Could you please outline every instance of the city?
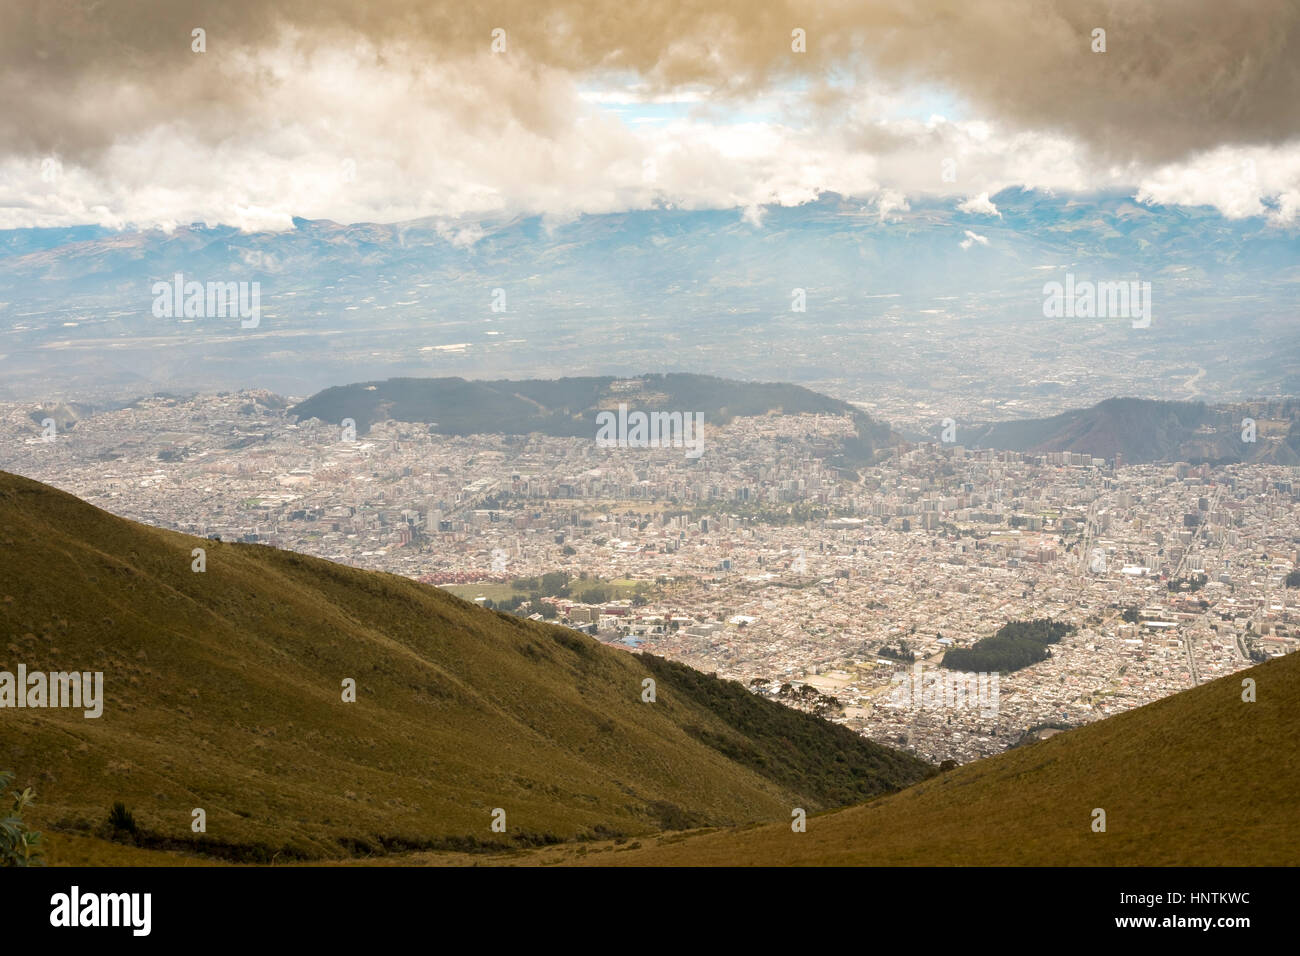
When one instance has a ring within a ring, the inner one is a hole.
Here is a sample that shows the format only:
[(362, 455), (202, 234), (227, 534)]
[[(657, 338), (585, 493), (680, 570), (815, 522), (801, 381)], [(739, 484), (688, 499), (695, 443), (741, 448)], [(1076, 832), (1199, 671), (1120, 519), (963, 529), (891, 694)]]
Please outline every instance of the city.
[[(29, 405), (0, 406), (9, 432), (0, 467), (49, 482), (115, 514), (193, 534), (272, 545), (443, 586), (462, 598), (569, 625), (619, 649), (657, 654), (727, 678), (932, 761), (968, 762), (1036, 737), (1128, 710), (1297, 648), (1296, 612), (1286, 578), (1300, 563), (1300, 505), (1289, 468), (1262, 464), (1125, 466), (1071, 452), (1035, 456), (941, 443), (902, 446), (858, 476), (826, 464), (852, 423), (833, 415), (766, 415), (709, 428), (707, 452), (695, 459), (674, 448), (606, 448), (593, 438), (437, 435), (421, 425), (379, 421), (363, 437), (317, 420), (295, 421), (279, 395), (249, 391), (212, 396), (156, 397), (85, 418), (53, 440), (42, 438)], [(969, 646), (1010, 622), (1045, 617), (1076, 627), (1043, 661), (1002, 676), (997, 710), (900, 705), (889, 693), (915, 662), (936, 670), (947, 650)]]

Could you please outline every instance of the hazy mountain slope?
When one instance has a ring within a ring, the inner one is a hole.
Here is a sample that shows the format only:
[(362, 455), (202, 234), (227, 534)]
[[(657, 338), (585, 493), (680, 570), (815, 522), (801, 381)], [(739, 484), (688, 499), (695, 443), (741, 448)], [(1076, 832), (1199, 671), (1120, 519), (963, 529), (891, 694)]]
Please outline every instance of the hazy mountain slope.
[[(1293, 741), (1300, 714), (1300, 655), (1290, 655), (1139, 708), (960, 768), (868, 804), (809, 818), (806, 833), (794, 833), (786, 823), (665, 839), (637, 850), (577, 856), (570, 848), (541, 854), (546, 862), (563, 853), (567, 862), (692, 865), (1295, 865), (1300, 862), (1300, 821), (1294, 806), (1300, 787), (1300, 755)], [(1257, 682), (1257, 702), (1242, 702), (1242, 680), (1248, 676)], [(1106, 833), (1091, 831), (1094, 807), (1107, 811)]]
[(563, 437), (596, 437), (596, 415), (599, 410), (616, 410), (621, 402), (632, 410), (701, 413), (707, 429), (719, 427), (738, 417), (772, 413), (795, 414), (813, 413), (851, 416), (857, 427), (857, 438), (847, 443), (845, 458), (861, 463), (897, 440), (888, 427), (847, 403), (792, 384), (743, 382), (702, 375), (675, 373), (638, 376), (635, 387), (611, 377), (582, 377), (541, 380), (468, 381), (460, 378), (400, 378), (330, 387), (288, 410), (300, 419), (317, 418), (334, 424), (351, 418), (362, 435), (375, 421), (390, 420), (429, 424), (430, 431), (453, 436), (480, 433), (520, 435), (534, 432)]
[(521, 434), (535, 430), (564, 435), (595, 434), (594, 411), (624, 403), (635, 409), (703, 412), (708, 424), (720, 425), (739, 415), (758, 415), (773, 411), (797, 413), (862, 414), (848, 404), (791, 384), (751, 383), (690, 374), (640, 376), (641, 387), (615, 390), (613, 376), (511, 381), (469, 381), (458, 378), (400, 378), (328, 388), (289, 409), (300, 418), (316, 417), (331, 422), (353, 417), (361, 432), (373, 422), (386, 419), (430, 423), (439, 434), (487, 432)]
[[(927, 765), (838, 728), (749, 695), (731, 711), (732, 690), (718, 681), (704, 686), (565, 629), (494, 614), (404, 578), (352, 569), (288, 552), (194, 538), (119, 519), (41, 484), (0, 472), (0, 671), (103, 670), (106, 703), (98, 720), (70, 710), (0, 709), (0, 764), (39, 792), (39, 824), (55, 828), (99, 827), (114, 800), (124, 800), (156, 846), (166, 837), (188, 844), (192, 807), (208, 811), (208, 843), (228, 857), (245, 858), (340, 855), (346, 848), (466, 846), (473, 840), (514, 846), (586, 834), (784, 818), (795, 805), (824, 807), (906, 785), (929, 773)], [(490, 813), (505, 808), (509, 833), (490, 833)], [(642, 703), (642, 679), (657, 677), (658, 702)], [(194, 547), (207, 549), (206, 573), (190, 570)], [(357, 703), (341, 702), (341, 681), (357, 682)]]
[[(1254, 401), (1215, 406), (1197, 402), (1158, 401), (1132, 398), (1112, 398), (1089, 408), (1073, 410), (1047, 418), (973, 424), (959, 428), (958, 443), (975, 448), (996, 448), (1038, 454), (1067, 451), (1111, 459), (1118, 453), (1130, 464), (1164, 461), (1263, 461), (1287, 465), (1300, 464), (1300, 404), (1293, 400)], [(1256, 423), (1254, 441), (1243, 440), (1243, 421), (1248, 417)]]

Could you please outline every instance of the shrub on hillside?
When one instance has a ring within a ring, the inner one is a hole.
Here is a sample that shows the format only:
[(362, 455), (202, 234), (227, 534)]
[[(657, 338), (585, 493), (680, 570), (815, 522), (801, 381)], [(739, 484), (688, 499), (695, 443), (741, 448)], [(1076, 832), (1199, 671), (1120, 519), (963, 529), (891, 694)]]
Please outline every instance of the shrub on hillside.
[(114, 831), (128, 833), (134, 836), (137, 832), (137, 825), (133, 815), (121, 801), (116, 801), (110, 811), (108, 822)]
[[(0, 866), (38, 866), (44, 863), (41, 847), (41, 833), (29, 830), (22, 818), (23, 810), (34, 802), (35, 796), (31, 788), (25, 788), (21, 791), (10, 791), (13, 801), (9, 812), (0, 819)], [(0, 793), (9, 786), (15, 777), (12, 772), (0, 771)]]

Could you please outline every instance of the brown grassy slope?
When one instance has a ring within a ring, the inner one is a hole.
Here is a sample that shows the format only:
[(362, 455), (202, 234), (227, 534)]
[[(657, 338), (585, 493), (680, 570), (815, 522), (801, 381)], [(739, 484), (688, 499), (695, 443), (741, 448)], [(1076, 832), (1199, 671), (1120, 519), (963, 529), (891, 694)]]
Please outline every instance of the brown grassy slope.
[[(237, 865), (213, 856), (189, 852), (142, 848), (132, 845), (103, 838), (71, 832), (56, 832), (42, 831), (43, 865), (51, 867), (60, 866), (91, 867), (197, 867), (230, 866)], [(480, 854), (458, 854), (469, 860), (479, 860)]]
[[(0, 765), (38, 791), (37, 823), (60, 830), (98, 827), (115, 799), (127, 803), (145, 832), (189, 842), (191, 808), (207, 810), (209, 841), (235, 858), (338, 856), (344, 847), (458, 846), (466, 838), (517, 845), (608, 830), (642, 834), (673, 826), (784, 819), (792, 805), (835, 806), (825, 773), (865, 797), (924, 778), (928, 766), (819, 721), (745, 694), (746, 722), (710, 708), (698, 688), (667, 673), (659, 679), (657, 704), (639, 699), (648, 664), (570, 631), (494, 614), (414, 582), (264, 547), (207, 541), (119, 519), (39, 483), (0, 473), (0, 670), (101, 670), (105, 676), (106, 710), (98, 720), (67, 710), (0, 709)], [(848, 757), (829, 772), (797, 750), (786, 759), (735, 761), (703, 741), (725, 738), (732, 753), (778, 755), (788, 735)], [(508, 835), (489, 832), (491, 810), (507, 810)], [(343, 704), (339, 685), (348, 676), (357, 681), (358, 702)], [(193, 547), (207, 548), (207, 573), (191, 571)]]
[[(1126, 713), (960, 768), (867, 804), (808, 818), (807, 833), (793, 833), (787, 823), (646, 841), (642, 849), (579, 855), (571, 848), (556, 848), (533, 855), (536, 861), (617, 865), (1297, 865), (1300, 861), (1300, 751), (1295, 742), (1300, 722), (1300, 655), (1290, 655)], [(1257, 703), (1242, 702), (1242, 680), (1247, 676), (1257, 681)], [(1107, 811), (1107, 832), (1090, 830), (1094, 807)]]

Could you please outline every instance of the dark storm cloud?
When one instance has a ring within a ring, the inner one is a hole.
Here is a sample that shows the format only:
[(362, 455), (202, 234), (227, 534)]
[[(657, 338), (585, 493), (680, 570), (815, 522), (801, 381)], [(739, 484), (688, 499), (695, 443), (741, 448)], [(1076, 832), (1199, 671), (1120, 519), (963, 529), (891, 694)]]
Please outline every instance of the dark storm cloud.
[[(451, 100), (464, 106), (466, 123), (490, 108), (543, 132), (571, 118), (525, 79), (529, 68), (557, 68), (579, 74), (633, 72), (656, 88), (702, 83), (720, 97), (807, 79), (827, 98), (822, 80), (835, 74), (898, 85), (916, 82), (944, 87), (972, 105), (973, 113), (1024, 128), (1063, 131), (1106, 157), (1159, 162), (1218, 145), (1279, 143), (1300, 132), (1300, 5), (1289, 0), (1262, 0), (1241, 6), (1216, 0), (1109, 2), (1098, 0), (897, 0), (893, 2), (757, 2), (750, 0), (611, 2), (508, 0), (480, 4), (399, 0), (222, 0), (218, 2), (5, 0), (0, 5), (0, 149), (7, 155), (56, 153), (90, 165), (106, 146), (167, 123), (219, 141), (274, 106), (278, 81), (266, 57), (286, 48), (308, 55), (349, 48), (394, 70), (415, 70), (423, 63), (464, 62), (463, 87)], [(507, 30), (508, 57), (524, 78), (505, 83), (486, 75), (485, 56), (495, 27)], [(1107, 31), (1107, 53), (1092, 53), (1090, 33), (1097, 26)], [(791, 29), (807, 31), (807, 54), (791, 53)], [(191, 53), (191, 30), (206, 30), (207, 54)], [(314, 111), (328, 119), (331, 104), (324, 92)]]

